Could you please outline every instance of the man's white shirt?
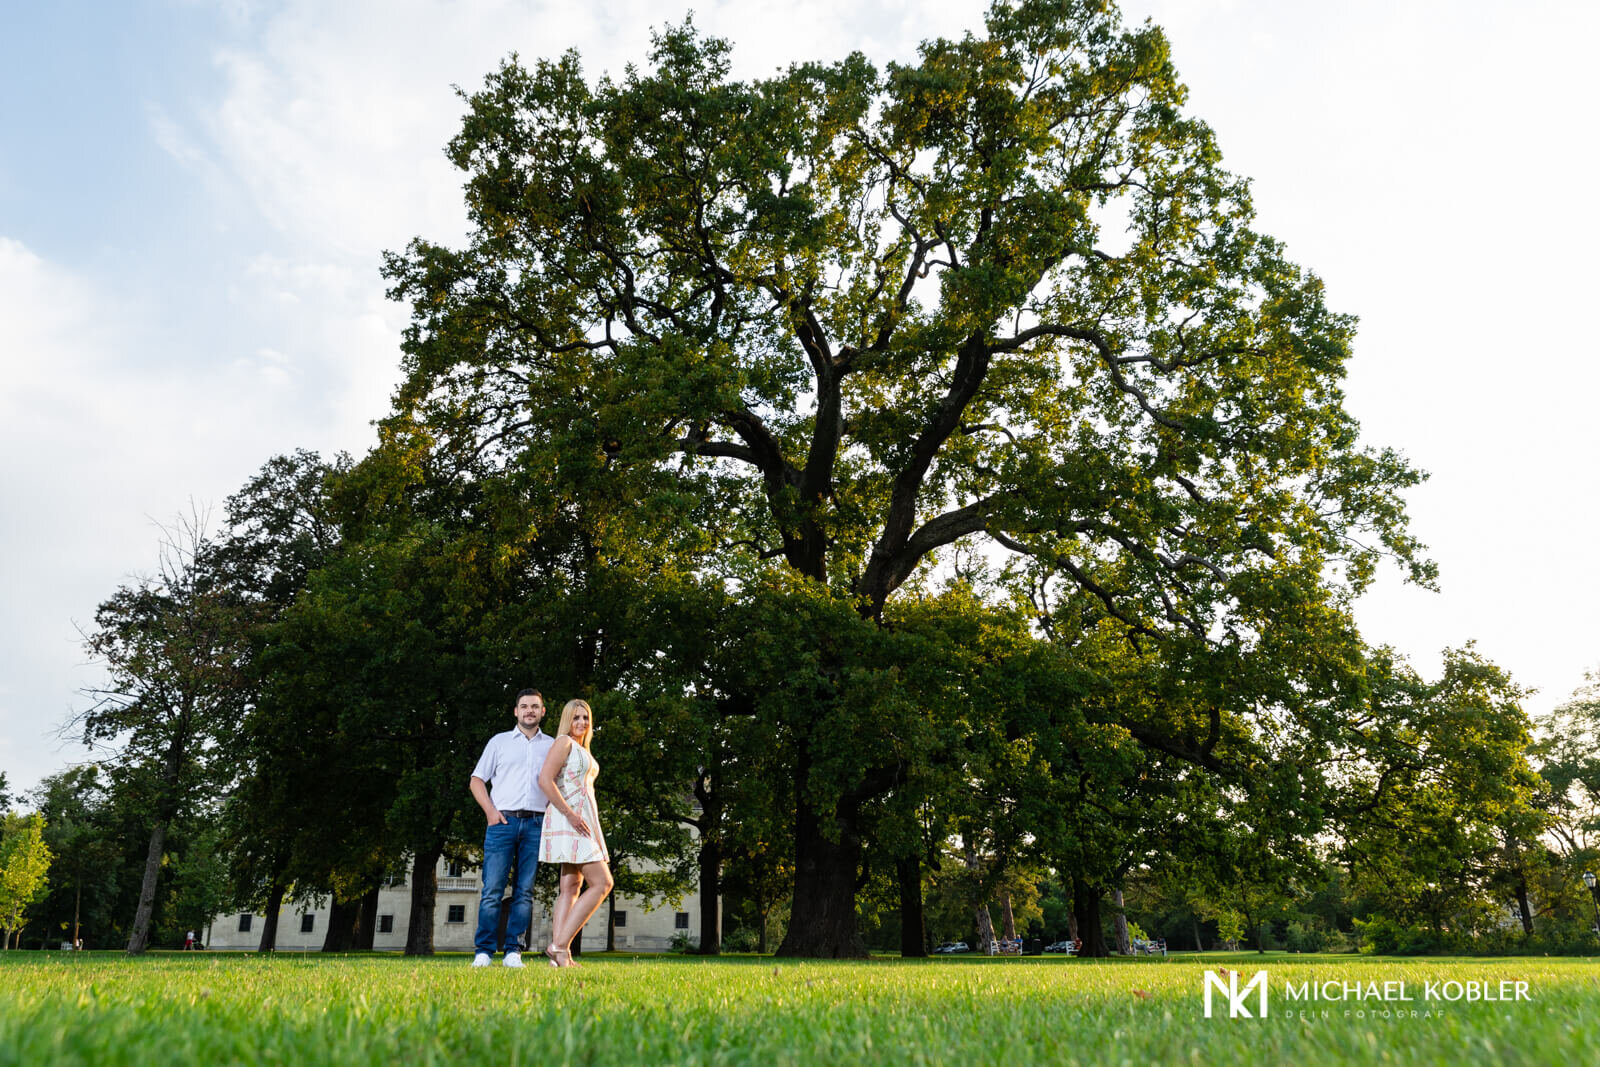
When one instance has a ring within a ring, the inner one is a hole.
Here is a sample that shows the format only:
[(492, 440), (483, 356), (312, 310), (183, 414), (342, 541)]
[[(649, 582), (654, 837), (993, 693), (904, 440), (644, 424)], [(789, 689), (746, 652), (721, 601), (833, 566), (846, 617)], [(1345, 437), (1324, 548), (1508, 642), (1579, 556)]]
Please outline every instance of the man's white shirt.
[(549, 801), (538, 784), (538, 777), (554, 739), (540, 730), (531, 739), (518, 728), (491, 737), (472, 774), (490, 784), (490, 801), (500, 811), (545, 810)]

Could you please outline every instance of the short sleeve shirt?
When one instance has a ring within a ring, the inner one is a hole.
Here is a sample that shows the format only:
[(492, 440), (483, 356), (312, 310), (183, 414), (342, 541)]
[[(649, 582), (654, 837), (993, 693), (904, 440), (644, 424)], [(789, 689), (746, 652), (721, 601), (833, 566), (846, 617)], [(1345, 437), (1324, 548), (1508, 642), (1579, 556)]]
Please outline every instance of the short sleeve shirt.
[(538, 777), (554, 739), (541, 731), (529, 738), (519, 729), (513, 729), (490, 738), (472, 774), (490, 784), (490, 800), (496, 809), (502, 811), (532, 810), (544, 811), (549, 801), (538, 784)]

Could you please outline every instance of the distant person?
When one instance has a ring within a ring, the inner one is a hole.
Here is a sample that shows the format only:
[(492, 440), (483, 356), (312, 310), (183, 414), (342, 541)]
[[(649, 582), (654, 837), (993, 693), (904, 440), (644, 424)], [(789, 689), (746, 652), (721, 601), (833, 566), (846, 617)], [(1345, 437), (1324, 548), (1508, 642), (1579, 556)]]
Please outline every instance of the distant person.
[(193, 930), (187, 932), (183, 949), (187, 951), (194, 950), (196, 936)]
[(547, 800), (539, 779), (554, 740), (538, 728), (546, 712), (540, 692), (528, 688), (517, 694), (514, 710), (515, 728), (491, 737), (470, 778), (470, 791), (486, 817), (481, 895), (475, 939), (474, 967), (489, 967), (495, 949), (504, 892), (513, 867), (516, 873), (505, 937), (504, 966), (520, 968), (532, 921), (532, 899)]
[(571, 957), (571, 943), (614, 886), (608, 853), (598, 819), (594, 783), (600, 769), (590, 752), (594, 717), (586, 700), (571, 700), (564, 706), (556, 738), (540, 778), (541, 787), (551, 801), (546, 816), (540, 859), (561, 864), (559, 891), (552, 913), (552, 940), (545, 952), (554, 967), (576, 966)]

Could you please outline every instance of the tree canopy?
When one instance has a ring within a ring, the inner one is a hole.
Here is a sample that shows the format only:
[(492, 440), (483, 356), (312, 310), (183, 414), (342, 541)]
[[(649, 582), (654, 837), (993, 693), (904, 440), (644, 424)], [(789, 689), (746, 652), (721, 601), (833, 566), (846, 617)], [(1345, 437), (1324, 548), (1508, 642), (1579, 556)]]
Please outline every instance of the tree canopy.
[[(1280, 616), (1338, 615), (1387, 554), (1423, 583), (1433, 571), (1407, 530), (1399, 494), (1421, 477), (1394, 452), (1364, 445), (1339, 389), (1355, 321), (1326, 307), (1321, 281), (1288, 260), (1282, 244), (1254, 229), (1247, 181), (1226, 171), (1210, 128), (1188, 113), (1164, 35), (1154, 26), (1125, 27), (1110, 4), (1024, 0), (990, 8), (986, 36), (925, 42), (915, 63), (878, 69), (860, 54), (747, 82), (730, 79), (729, 45), (684, 25), (658, 34), (648, 67), (589, 82), (575, 54), (527, 66), (511, 58), (475, 94), (448, 155), (465, 173), (472, 234), (461, 250), (419, 239), (386, 261), (393, 294), (413, 308), (392, 432), (523, 489), (610, 519), (622, 499), (650, 514), (589, 527), (602, 561), (645, 560), (813, 601), (828, 597), (877, 627), (895, 596), (913, 596), (967, 552), (989, 598), (1031, 595), (1042, 625), (1085, 599), (1133, 640), (1185, 642), (1238, 658), (1262, 649), (1303, 657), (1321, 653), (1265, 640)], [(785, 952), (832, 955), (860, 952), (848, 899), (858, 855), (863, 804), (888, 790), (897, 761), (885, 755), (815, 770), (819, 729), (854, 737), (863, 724), (836, 691), (798, 704), (786, 720), (797, 809), (795, 914)], [(1248, 703), (1233, 700), (1206, 731), (1148, 729), (1140, 741), (1204, 762), (1228, 730), (1247, 737)], [(817, 685), (834, 688), (856, 639), (816, 617)]]

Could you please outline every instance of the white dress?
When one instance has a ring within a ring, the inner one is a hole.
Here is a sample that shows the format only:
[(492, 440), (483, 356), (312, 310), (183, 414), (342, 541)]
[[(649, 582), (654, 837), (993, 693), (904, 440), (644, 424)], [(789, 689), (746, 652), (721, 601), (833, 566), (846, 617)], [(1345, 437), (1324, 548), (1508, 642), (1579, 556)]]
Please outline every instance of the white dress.
[(540, 862), (551, 862), (581, 864), (598, 861), (610, 861), (599, 822), (593, 784), (599, 773), (598, 765), (589, 752), (574, 742), (570, 747), (566, 761), (555, 777), (556, 788), (567, 805), (581, 817), (591, 832), (591, 836), (580, 835), (553, 802), (547, 807), (541, 835)]

